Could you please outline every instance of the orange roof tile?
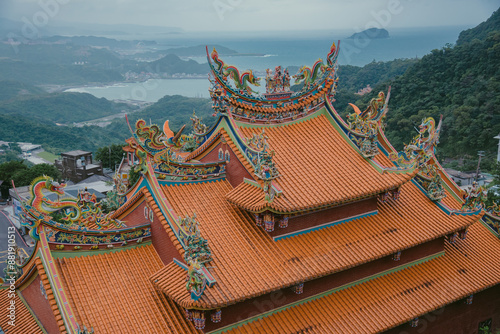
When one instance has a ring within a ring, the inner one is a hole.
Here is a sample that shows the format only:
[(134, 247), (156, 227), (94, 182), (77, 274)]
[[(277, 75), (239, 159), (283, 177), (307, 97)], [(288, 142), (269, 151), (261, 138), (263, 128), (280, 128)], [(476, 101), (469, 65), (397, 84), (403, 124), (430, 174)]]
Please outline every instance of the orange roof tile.
[[(43, 332), (34, 316), (19, 297), (17, 293), (15, 293), (13, 298), (9, 298), (9, 289), (0, 289), (0, 328), (8, 334), (24, 334), (28, 333), (33, 334), (43, 333)], [(9, 314), (8, 308), (12, 299), (15, 303), (15, 319), (14, 326), (7, 324), (11, 320), (7, 317)]]
[(163, 265), (153, 246), (149, 244), (121, 251), (71, 258), (57, 258), (57, 265), (61, 275), (78, 323), (89, 327), (94, 327), (96, 333), (197, 333), (192, 324), (185, 321), (182, 313), (173, 303), (157, 293), (147, 279), (150, 275), (160, 269)]
[(399, 201), (390, 200), (385, 203), (379, 203), (379, 213), (375, 215), (274, 242), (261, 227), (256, 227), (253, 219), (249, 213), (227, 202), (224, 197), (232, 188), (228, 181), (215, 181), (217, 182), (164, 186), (164, 194), (178, 216), (186, 216), (196, 213), (202, 237), (207, 238), (214, 260), (207, 265), (217, 282), (213, 288), (207, 288), (201, 299), (196, 302), (191, 301), (185, 286), (186, 272), (174, 265), (166, 266), (151, 278), (159, 288), (180, 305), (187, 308), (191, 307), (210, 308), (226, 305), (315, 278), (350, 268), (459, 230), (477, 221), (478, 216), (449, 216), (442, 211), (411, 183), (404, 184)]
[(442, 199), (441, 198), (441, 202), (447, 206), (451, 209), (457, 210), (461, 210), (463, 204), (453, 197), (453, 196), (447, 189), (446, 191), (446, 197)]
[[(226, 196), (232, 203), (252, 211), (262, 210), (267, 206), (274, 210), (289, 212), (300, 211), (318, 207), (336, 205), (363, 198), (370, 197), (382, 192), (399, 187), (411, 179), (412, 174), (407, 172), (397, 173), (388, 172), (382, 173), (378, 171), (350, 145), (334, 127), (324, 114), (318, 113), (315, 118), (302, 122), (272, 127), (265, 127), (265, 133), (270, 149), (276, 151), (273, 160), (276, 164), (280, 175), (275, 181), (282, 190), (282, 195), (269, 204), (264, 199), (262, 190), (242, 185)], [(245, 137), (249, 137), (262, 131), (262, 127), (240, 127), (241, 131)]]
[(307, 333), (354, 333), (358, 334), (380, 332), (409, 321), (416, 316), (420, 316), (479, 291), (500, 283), (500, 247), (500, 242), (479, 223), (475, 223), (470, 229), (466, 240), (458, 240), (452, 245), (447, 242), (445, 255), (427, 262), (376, 278), (284, 310), (278, 310), (271, 315), (223, 333), (289, 333), (292, 328), (295, 333), (307, 328)]
[(41, 259), (38, 256), (35, 260), (36, 267), (42, 283), (47, 295), (47, 299), (50, 305), (58, 326), (59, 326), (60, 333), (67, 333), (65, 324), (63, 318), (62, 320), (62, 315), (57, 304), (55, 296), (49, 281), (47, 273), (44, 267)]

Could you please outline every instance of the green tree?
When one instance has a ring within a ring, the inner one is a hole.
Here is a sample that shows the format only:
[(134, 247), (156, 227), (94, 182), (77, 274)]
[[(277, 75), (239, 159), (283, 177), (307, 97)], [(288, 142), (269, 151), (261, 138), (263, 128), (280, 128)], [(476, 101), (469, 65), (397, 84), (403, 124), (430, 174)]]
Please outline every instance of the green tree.
[(48, 164), (39, 164), (25, 170), (19, 170), (12, 175), (12, 180), (14, 180), (16, 186), (25, 186), (30, 184), (36, 178), (44, 175), (52, 177), (55, 181), (60, 181), (61, 175), (55, 166)]
[(12, 188), (12, 184), (13, 176), (17, 173), (22, 173), (28, 170), (28, 168), (22, 161), (18, 160), (13, 160), (0, 164), (0, 180), (4, 181), (0, 186), (1, 195), (4, 199), (9, 197), (9, 189)]
[(0, 178), (3, 182), (0, 187), (2, 198), (8, 198), (9, 194), (9, 189), (12, 188), (12, 181), (14, 181), (16, 187), (25, 186), (29, 185), (37, 177), (44, 175), (49, 176), (56, 180), (60, 180), (61, 175), (55, 166), (48, 164), (40, 164), (29, 167), (22, 161), (14, 160), (0, 164)]
[(115, 170), (115, 166), (120, 163), (122, 159), (124, 154), (123, 147), (124, 145), (114, 144), (110, 146), (100, 147), (97, 151), (95, 156), (96, 160), (98, 160), (102, 162), (104, 168), (109, 168)]
[(134, 167), (133, 169), (132, 167), (129, 172), (129, 187), (132, 187), (139, 179), (141, 175), (140, 172), (135, 171)]

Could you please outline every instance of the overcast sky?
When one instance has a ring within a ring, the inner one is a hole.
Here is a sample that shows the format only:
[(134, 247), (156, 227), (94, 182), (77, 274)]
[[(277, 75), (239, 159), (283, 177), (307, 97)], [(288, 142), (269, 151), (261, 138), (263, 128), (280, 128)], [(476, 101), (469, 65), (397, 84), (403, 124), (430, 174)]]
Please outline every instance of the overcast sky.
[[(48, 19), (48, 25), (72, 22), (111, 24), (131, 24), (178, 27), (188, 31), (216, 31), (220, 30), (241, 31), (283, 30), (348, 29), (360, 30), (371, 25), (394, 28), (457, 25), (476, 25), (488, 18), (500, 5), (500, 0), (307, 0), (186, 0), (182, 1), (162, 0), (0, 0), (0, 16), (19, 21), (24, 17), (31, 21)], [(48, 4), (44, 9), (42, 4)]]

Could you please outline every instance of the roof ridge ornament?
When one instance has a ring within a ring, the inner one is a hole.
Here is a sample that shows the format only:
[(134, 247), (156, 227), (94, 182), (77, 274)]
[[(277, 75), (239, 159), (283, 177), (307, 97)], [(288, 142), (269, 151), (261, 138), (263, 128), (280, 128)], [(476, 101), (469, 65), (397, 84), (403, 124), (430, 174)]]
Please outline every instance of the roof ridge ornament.
[(232, 65), (227, 65), (219, 58), (218, 53), (214, 47), (212, 52), (210, 56), (216, 65), (215, 69), (218, 75), (228, 84), (228, 79), (232, 79), (235, 87), (241, 94), (245, 94), (252, 95), (252, 93), (259, 93), (254, 91), (253, 91), (249, 85), (260, 86), (260, 80), (262, 79), (254, 75), (252, 70), (247, 70), (241, 73), (237, 67)]
[(259, 134), (253, 133), (251, 138), (244, 138), (246, 145), (252, 149), (256, 151), (266, 151), (268, 147), (267, 141), (268, 137), (268, 136), (265, 135), (265, 130), (266, 129), (262, 128), (262, 132)]
[(275, 154), (274, 150), (268, 151), (268, 145), (266, 142), (264, 145), (263, 151), (257, 154), (257, 161), (255, 165), (255, 170), (254, 174), (261, 180), (264, 182), (263, 188), (265, 195), (265, 200), (271, 203), (274, 199), (276, 195), (276, 191), (272, 185), (272, 181), (280, 176), (279, 172), (276, 165), (273, 161), (273, 158)]
[(179, 236), (182, 242), (185, 246), (184, 260), (186, 261), (188, 269), (187, 270), (186, 288), (191, 294), (191, 298), (196, 301), (201, 297), (208, 283), (207, 278), (205, 277), (203, 268), (205, 263), (212, 261), (212, 254), (207, 240), (201, 237), (201, 233), (199, 229), (199, 223), (194, 212), (192, 217), (179, 218), (178, 224), (180, 228), (179, 231)]
[(439, 142), (439, 139), (443, 117), (441, 114), (439, 123), (436, 127), (434, 118), (430, 117), (424, 118), (419, 128), (419, 134), (416, 135), (409, 144), (405, 146), (403, 152), (396, 153), (392, 153), (389, 155), (389, 159), (399, 165), (421, 168), (423, 165), (428, 163), (434, 156), (436, 147)]
[(379, 92), (377, 98), (372, 98), (367, 108), (363, 112), (355, 105), (349, 102), (349, 104), (353, 109), (355, 111), (347, 116), (347, 122), (349, 126), (349, 138), (354, 142), (365, 158), (370, 158), (378, 154), (379, 154), (378, 145), (378, 134), (380, 129), (383, 129), (384, 126), (382, 121), (388, 110), (388, 101), (390, 97), (390, 86), (386, 99), (384, 92)]
[(487, 199), (487, 191), (484, 186), (480, 186), (475, 180), (471, 187), (466, 190), (466, 194), (464, 196), (464, 202), (462, 206), (461, 211), (476, 211), (485, 208), (485, 203)]
[(439, 201), (447, 196), (443, 185), (443, 181), (437, 167), (433, 164), (424, 164), (422, 167), (421, 172), (418, 176), (417, 181), (427, 192), (429, 198), (434, 201)]

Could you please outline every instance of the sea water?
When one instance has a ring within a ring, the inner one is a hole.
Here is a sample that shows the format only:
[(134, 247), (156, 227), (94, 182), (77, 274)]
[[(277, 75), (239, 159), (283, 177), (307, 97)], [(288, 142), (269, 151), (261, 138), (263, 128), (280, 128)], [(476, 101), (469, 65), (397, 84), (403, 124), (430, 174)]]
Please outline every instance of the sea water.
[[(322, 31), (308, 33), (276, 35), (268, 37), (238, 36), (220, 36), (216, 35), (200, 36), (196, 35), (166, 40), (158, 40), (159, 45), (168, 53), (168, 48), (199, 45), (222, 45), (245, 55), (241, 56), (221, 56), (225, 63), (237, 66), (241, 70), (253, 69), (259, 76), (265, 75), (265, 68), (273, 69), (280, 64), (281, 67), (311, 65), (320, 57), (325, 61), (333, 41), (341, 40), (340, 44), (339, 65), (346, 65), (363, 66), (373, 61), (387, 61), (399, 58), (421, 58), (434, 49), (440, 49), (446, 45), (455, 43), (459, 33), (467, 27), (435, 27), (433, 28), (396, 29), (390, 31), (390, 37), (386, 39), (360, 40), (347, 39), (353, 31), (329, 32)], [(209, 83), (208, 79), (152, 79), (145, 82), (129, 83), (123, 83), (101, 87), (92, 87), (74, 88), (70, 91), (87, 92), (100, 98), (128, 100), (126, 99), (154, 102), (166, 95), (181, 95), (189, 97), (209, 97), (208, 89)], [(191, 58), (200, 63), (207, 63), (207, 56), (196, 56)], [(262, 86), (254, 90), (263, 91)]]

